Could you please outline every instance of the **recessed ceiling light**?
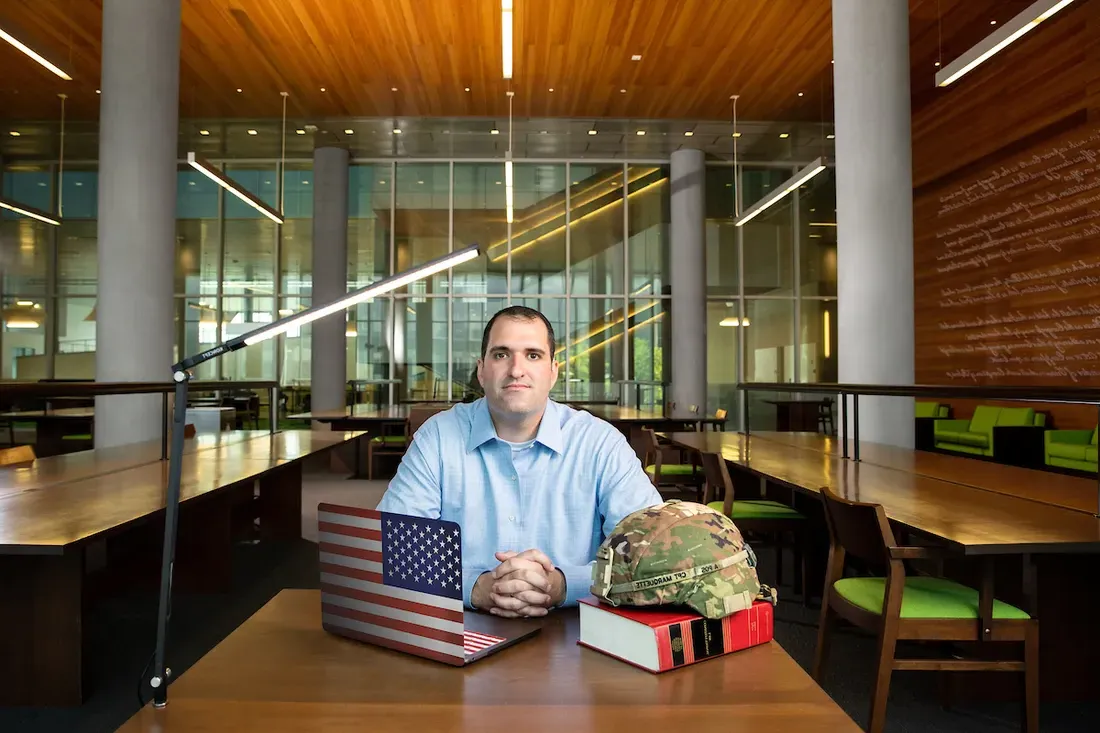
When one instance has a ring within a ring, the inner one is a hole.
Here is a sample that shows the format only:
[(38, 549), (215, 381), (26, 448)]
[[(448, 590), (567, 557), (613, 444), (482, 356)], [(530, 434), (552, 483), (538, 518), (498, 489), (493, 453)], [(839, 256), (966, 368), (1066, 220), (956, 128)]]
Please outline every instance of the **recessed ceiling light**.
[(540, 129), (539, 134), (547, 134), (547, 131), (545, 130), (541, 130)]
[(307, 132), (303, 129), (297, 129), (296, 132), (296, 134), (301, 135), (305, 135), (306, 133)]
[(789, 133), (784, 132), (779, 134), (780, 139), (786, 139), (789, 137)]
[(242, 93), (243, 90), (241, 88), (237, 88), (236, 91), (238, 93)]
[(464, 88), (465, 92), (471, 92), (470, 87), (466, 87)]
[(395, 92), (399, 90), (398, 89), (397, 87), (391, 87), (391, 92)]
[(803, 97), (804, 95), (804, 93), (803, 92), (799, 92), (798, 95), (798, 97)]
[(202, 136), (209, 136), (210, 134), (209, 130), (201, 129), (203, 130), (199, 130), (199, 134)]
[(827, 137), (827, 139), (835, 139), (835, 134), (829, 134), (825, 137)]
[(639, 130), (635, 133), (639, 136), (644, 136), (646, 133), (646, 131), (644, 130)]
[(934, 64), (935, 67), (939, 67), (941, 66), (941, 62), (940, 61), (936, 61)]
[(741, 137), (742, 135), (742, 133), (738, 131), (739, 132), (736, 132), (732, 133), (732, 137), (737, 138)]
[(253, 129), (247, 129), (247, 134), (254, 136), (258, 134), (257, 130)]
[(325, 87), (321, 87), (320, 90), (323, 93), (327, 91)]
[(495, 128), (493, 128), (490, 132), (490, 134), (494, 135), (498, 135), (499, 134), (499, 130)]
[(643, 57), (639, 54), (634, 54), (630, 57), (632, 61), (640, 61)]
[(501, 181), (500, 182), (499, 180), (495, 181), (496, 186), (497, 185), (501, 185)]
[(593, 129), (591, 129), (588, 131), (588, 135), (595, 135), (597, 134), (597, 130)]
[(995, 20), (991, 20), (990, 23), (990, 25), (996, 25), (997, 23), (997, 21)]
[(685, 131), (684, 134), (685, 137), (692, 137), (694, 134), (694, 132), (689, 130), (690, 131)]
[(96, 89), (95, 92), (97, 94), (101, 94), (101, 90), (100, 89)]
[(620, 93), (626, 94), (626, 89), (620, 89)]
[(831, 60), (831, 64), (835, 64), (835, 60)]
[(354, 134), (354, 130), (350, 129), (345, 129), (344, 132), (345, 134), (350, 135)]
[(394, 128), (393, 130), (393, 134), (401, 134), (402, 132), (403, 131), (399, 128)]
[(22, 134), (19, 132), (14, 130), (9, 132), (10, 136), (14, 137), (18, 137)]

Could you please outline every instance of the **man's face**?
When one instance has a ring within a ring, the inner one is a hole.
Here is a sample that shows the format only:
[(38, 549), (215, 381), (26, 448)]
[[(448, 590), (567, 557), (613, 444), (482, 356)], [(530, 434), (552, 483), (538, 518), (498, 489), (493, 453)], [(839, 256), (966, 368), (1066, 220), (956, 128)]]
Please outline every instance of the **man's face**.
[(544, 409), (550, 392), (558, 378), (558, 367), (549, 351), (549, 339), (547, 330), (541, 320), (501, 317), (493, 324), (486, 352), (478, 362), (478, 378), (491, 408), (498, 414), (509, 414), (519, 416), (538, 413)]

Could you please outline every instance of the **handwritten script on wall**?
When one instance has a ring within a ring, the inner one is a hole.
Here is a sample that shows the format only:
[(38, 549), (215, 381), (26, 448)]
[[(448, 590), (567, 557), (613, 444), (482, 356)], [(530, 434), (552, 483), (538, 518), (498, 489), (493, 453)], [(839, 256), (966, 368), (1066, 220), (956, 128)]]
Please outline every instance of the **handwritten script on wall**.
[(948, 187), (918, 203), (918, 215), (935, 222), (917, 242), (918, 381), (931, 383), (1028, 384), (1100, 384), (1100, 129), (1079, 129), (1053, 143), (1046, 143)]

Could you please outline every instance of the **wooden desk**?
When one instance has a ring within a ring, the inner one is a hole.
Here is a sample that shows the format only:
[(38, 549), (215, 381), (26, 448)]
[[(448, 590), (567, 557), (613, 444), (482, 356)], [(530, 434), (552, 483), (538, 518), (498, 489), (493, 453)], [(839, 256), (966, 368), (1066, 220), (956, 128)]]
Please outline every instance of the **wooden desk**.
[[(1053, 472), (1012, 466), (960, 456), (913, 450), (883, 444), (860, 441), (860, 459), (862, 463), (895, 469), (952, 483), (1016, 497), (1095, 515), (1100, 512), (1100, 489), (1096, 480)], [(842, 439), (812, 433), (753, 432), (751, 436), (802, 449), (843, 456)], [(848, 440), (848, 456), (854, 456), (855, 441)]]
[(810, 400), (765, 400), (765, 402), (776, 406), (776, 431), (814, 431), (818, 429), (821, 410), (829, 402), (822, 400)]
[(673, 444), (691, 450), (719, 453), (728, 461), (753, 474), (804, 493), (817, 494), (823, 485), (848, 499), (882, 504), (889, 519), (906, 527), (940, 539), (968, 555), (1071, 552), (1100, 552), (1100, 519), (1076, 511), (863, 462), (857, 463), (834, 454), (807, 450), (762, 437), (737, 433), (690, 432), (662, 434)]
[(675, 730), (731, 733), (767, 730), (806, 733), (858, 733), (859, 729), (776, 642), (655, 676), (576, 644), (578, 619), (575, 609), (553, 612), (538, 635), (465, 668), (455, 668), (329, 635), (321, 629), (319, 591), (286, 589), (187, 671), (170, 687), (168, 707), (159, 711), (147, 705), (120, 729), (120, 733), (165, 733), (224, 730), (236, 733), (294, 731), (485, 731), (508, 727), (533, 733)]
[[(82, 627), (85, 578), (92, 556), (105, 564), (115, 563), (135, 575), (158, 575), (163, 522), (153, 521), (163, 516), (170, 462), (159, 462), (0, 497), (0, 650), (0, 704), (73, 705), (83, 701)], [(292, 540), (301, 537), (301, 459), (359, 438), (363, 433), (288, 431), (187, 454), (182, 466), (179, 530), (174, 576), (176, 587), (208, 591), (225, 589), (231, 576), (232, 516), (237, 507), (259, 515), (262, 540)]]
[[(161, 442), (159, 440), (109, 448), (103, 448), (38, 459), (24, 466), (0, 468), (0, 497), (30, 489), (38, 489), (57, 484), (81, 480), (161, 461)], [(198, 435), (185, 441), (184, 451), (186, 455), (270, 435), (268, 431), (227, 431), (218, 434)]]

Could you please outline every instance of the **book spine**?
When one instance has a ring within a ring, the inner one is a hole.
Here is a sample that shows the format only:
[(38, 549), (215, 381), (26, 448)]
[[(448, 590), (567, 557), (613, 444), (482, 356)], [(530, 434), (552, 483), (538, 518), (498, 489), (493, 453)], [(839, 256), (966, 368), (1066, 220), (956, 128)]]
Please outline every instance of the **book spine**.
[(657, 646), (659, 670), (664, 671), (765, 643), (773, 639), (773, 610), (771, 604), (759, 603), (745, 610), (720, 619), (700, 618), (668, 624), (654, 628)]

